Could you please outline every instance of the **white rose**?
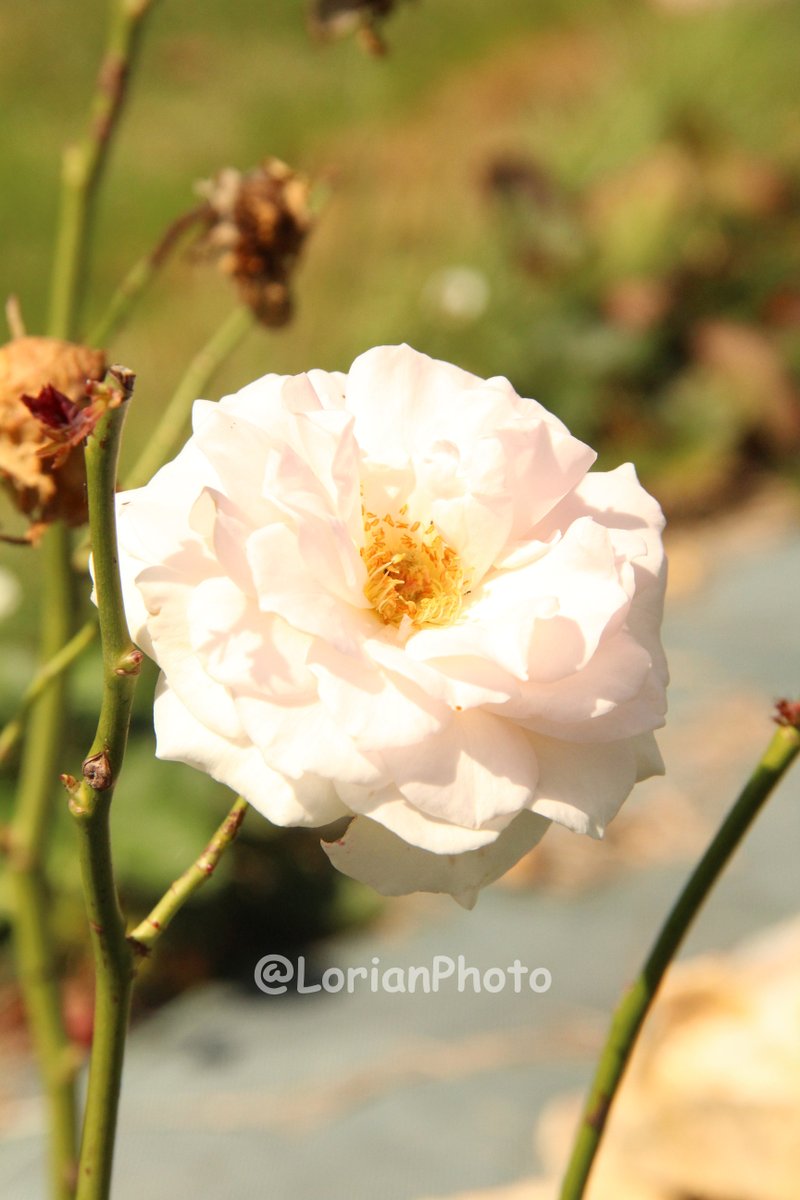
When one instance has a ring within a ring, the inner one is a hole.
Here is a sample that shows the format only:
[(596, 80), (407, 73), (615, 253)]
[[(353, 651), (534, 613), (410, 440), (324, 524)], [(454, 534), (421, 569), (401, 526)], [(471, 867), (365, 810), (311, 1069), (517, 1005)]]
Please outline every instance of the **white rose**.
[(191, 440), (145, 487), (119, 496), (120, 559), (128, 619), (134, 639), (162, 668), (154, 710), (159, 757), (189, 763), (228, 785), (276, 824), (318, 826), (354, 816), (344, 833), (324, 848), (336, 867), (390, 895), (422, 890), (449, 892), (467, 906), (541, 838), (551, 821), (599, 837), (637, 781), (664, 770), (651, 730), (663, 724), (667, 674), (659, 637), (665, 578), (659, 505), (640, 487), (632, 466), (587, 475), (596, 455), (537, 402), (519, 397), (505, 378), (481, 379), (403, 346), (375, 348), (356, 359), (347, 375), (314, 370), (294, 378), (269, 375), (217, 403), (195, 402)]

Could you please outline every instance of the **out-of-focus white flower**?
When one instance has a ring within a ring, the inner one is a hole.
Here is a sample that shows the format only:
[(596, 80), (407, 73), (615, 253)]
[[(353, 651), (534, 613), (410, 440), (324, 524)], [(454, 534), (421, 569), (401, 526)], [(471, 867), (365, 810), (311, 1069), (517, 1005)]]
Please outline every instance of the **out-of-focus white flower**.
[(587, 475), (596, 455), (537, 402), (519, 397), (505, 378), (484, 380), (404, 347), (378, 347), (357, 358), (347, 375), (314, 370), (294, 378), (268, 375), (218, 403), (195, 402), (192, 438), (146, 487), (119, 497), (120, 558), (127, 613), (134, 639), (163, 669), (154, 705), (159, 757), (191, 763), (232, 787), (276, 824), (318, 826), (353, 816), (345, 832), (324, 847), (336, 867), (390, 895), (422, 890), (449, 892), (467, 906), (541, 838), (552, 820), (598, 837), (637, 781), (663, 770), (652, 731), (664, 722), (666, 669), (659, 638), (665, 580), (659, 505), (640, 487), (632, 466)]
[(486, 274), (467, 266), (444, 268), (433, 274), (426, 283), (423, 292), (423, 301), (434, 312), (454, 322), (466, 324), (474, 322), (484, 314), (490, 300), (490, 289)]

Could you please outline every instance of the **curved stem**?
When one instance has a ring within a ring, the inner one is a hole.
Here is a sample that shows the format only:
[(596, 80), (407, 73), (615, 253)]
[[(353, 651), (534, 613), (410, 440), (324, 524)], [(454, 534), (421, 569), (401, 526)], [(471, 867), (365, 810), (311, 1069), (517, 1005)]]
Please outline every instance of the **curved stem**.
[[(52, 1196), (64, 1200), (72, 1195), (75, 1167), (76, 1102), (74, 1092), (75, 1052), (64, 1029), (56, 965), (56, 951), (50, 926), (50, 899), (44, 871), (44, 860), (52, 819), (55, 782), (63, 732), (66, 683), (63, 672), (43, 686), (32, 706), (23, 752), (16, 804), (7, 839), (9, 875), (15, 914), (14, 941), (19, 977), (33, 1042), (43, 1076), (51, 1133), (49, 1160)], [(72, 607), (69, 530), (59, 522), (49, 528), (42, 541), (43, 579), (41, 602), (41, 654), (44, 661), (57, 654), (69, 636)]]
[(612, 1105), (640, 1030), (662, 980), (695, 916), (756, 815), (778, 782), (800, 751), (800, 730), (787, 724), (778, 729), (751, 776), (671, 910), (640, 972), (617, 1006), (589, 1093), (560, 1193), (560, 1200), (579, 1200), (583, 1196)]
[(136, 952), (143, 955), (148, 954), (177, 913), (195, 891), (212, 876), (221, 857), (237, 836), (248, 806), (245, 800), (238, 797), (226, 817), (199, 858), (175, 881), (149, 914), (131, 933), (128, 939)]
[(110, 28), (90, 110), (89, 128), (81, 141), (67, 148), (63, 157), (61, 206), (55, 254), (51, 296), (49, 327), (51, 335), (69, 339), (75, 337), (85, 283), (89, 238), (96, 194), (113, 135), (126, 98), (127, 84), (138, 47), (143, 20), (155, 0), (113, 0)]
[[(125, 935), (125, 924), (115, 888), (110, 841), (110, 805), (125, 753), (134, 689), (142, 655), (131, 643), (125, 619), (118, 568), (114, 494), (120, 434), (127, 403), (109, 409), (88, 440), (86, 450), (87, 487), (94, 556), (94, 570), (104, 668), (103, 696), (96, 736), (83, 767), (83, 782), (63, 777), (70, 793), (70, 809), (78, 831), (80, 864), (96, 972), (95, 1016), (88, 1089), (79, 1159), (77, 1200), (107, 1200), (110, 1190), (116, 1122), (133, 975), (133, 956)], [(132, 376), (119, 377), (128, 396), (133, 386)]]
[(47, 662), (42, 665), (24, 693), (17, 713), (5, 726), (0, 733), (0, 765), (3, 764), (21, 736), (25, 725), (25, 719), (31, 707), (45, 691), (50, 683), (64, 673), (92, 642), (97, 634), (97, 621), (93, 615)]
[(90, 331), (86, 340), (90, 346), (106, 346), (123, 326), (143, 293), (180, 243), (182, 237), (210, 211), (208, 204), (202, 204), (180, 216), (172, 222), (155, 247), (132, 267), (112, 297), (104, 314)]
[(248, 308), (241, 306), (233, 310), (202, 349), (193, 358), (141, 454), (122, 483), (125, 489), (137, 488), (145, 484), (178, 448), (186, 430), (192, 402), (199, 397), (224, 361), (232, 354), (255, 324), (255, 318)]

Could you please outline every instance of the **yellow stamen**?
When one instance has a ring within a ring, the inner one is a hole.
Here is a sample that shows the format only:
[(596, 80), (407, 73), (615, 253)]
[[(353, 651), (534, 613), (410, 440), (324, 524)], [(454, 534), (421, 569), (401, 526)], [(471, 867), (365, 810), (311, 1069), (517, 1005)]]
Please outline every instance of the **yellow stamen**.
[(419, 520), (410, 525), (405, 519), (408, 507), (404, 504), (395, 518), (388, 514), (381, 517), (364, 510), (365, 543), (361, 551), (367, 570), (366, 597), (384, 624), (399, 626), (406, 616), (416, 628), (427, 625), (449, 625), (455, 622), (460, 614), (465, 585), (464, 575), (458, 554), (446, 544), (432, 523), (422, 530)]

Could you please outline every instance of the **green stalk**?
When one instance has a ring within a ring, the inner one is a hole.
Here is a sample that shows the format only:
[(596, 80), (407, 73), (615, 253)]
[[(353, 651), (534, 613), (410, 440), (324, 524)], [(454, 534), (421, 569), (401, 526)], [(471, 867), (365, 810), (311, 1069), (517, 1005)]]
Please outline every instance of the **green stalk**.
[[(110, 805), (125, 754), (134, 689), (142, 657), (130, 640), (124, 613), (118, 567), (114, 496), (119, 443), (127, 403), (108, 411), (86, 443), (87, 484), (104, 673), (103, 697), (96, 736), (84, 765), (82, 783), (64, 776), (70, 795), (70, 809), (78, 832), (80, 864), (96, 974), (94, 1032), (78, 1172), (77, 1200), (105, 1200), (109, 1197), (119, 1094), (133, 978), (133, 954), (126, 939), (124, 919), (118, 901), (113, 872), (110, 836)], [(126, 377), (122, 381), (129, 395), (133, 377)]]
[(178, 449), (185, 435), (192, 402), (201, 395), (220, 366), (235, 350), (254, 326), (255, 318), (247, 307), (239, 306), (233, 310), (200, 351), (194, 356), (139, 457), (125, 478), (123, 486), (126, 490), (143, 486), (152, 476)]
[[(44, 870), (47, 837), (51, 825), (55, 775), (66, 723), (66, 676), (61, 670), (46, 679), (30, 702), (30, 717), (23, 750), (19, 790), (7, 840), (15, 913), (15, 945), (20, 979), (32, 1037), (43, 1076), (51, 1131), (50, 1160), (51, 1195), (57, 1200), (69, 1200), (74, 1188), (76, 1108), (74, 1089), (75, 1053), (64, 1030), (56, 965), (56, 953), (49, 921), (50, 902)], [(153, 0), (115, 0), (112, 26), (92, 108), (90, 128), (82, 143), (65, 151), (61, 209), (53, 264), (49, 328), (51, 336), (67, 338), (74, 336), (83, 286), (94, 199), (121, 104), (141, 20)], [(43, 573), (40, 659), (45, 664), (61, 653), (70, 638), (72, 605), (69, 530), (59, 521), (46, 532), (42, 546)]]
[(589, 1093), (560, 1193), (560, 1200), (581, 1200), (605, 1129), (609, 1113), (641, 1028), (664, 976), (702, 904), (744, 835), (772, 791), (800, 751), (800, 731), (791, 724), (778, 729), (740, 795), (671, 910), (640, 972), (617, 1006)]
[(49, 325), (50, 335), (69, 339), (75, 337), (86, 282), (89, 239), (97, 191), (113, 135), (126, 98), (128, 80), (134, 64), (144, 20), (155, 0), (113, 0), (110, 28), (90, 110), (89, 126), (83, 140), (67, 148), (63, 157), (61, 206), (56, 247)]
[(139, 955), (149, 954), (153, 946), (192, 894), (212, 876), (221, 857), (237, 836), (248, 806), (245, 800), (238, 797), (226, 817), (201, 855), (171, 886), (149, 914), (131, 933), (128, 940)]
[(132, 267), (112, 297), (104, 314), (88, 334), (87, 344), (91, 346), (106, 346), (125, 324), (138, 301), (188, 231), (209, 213), (209, 205), (203, 204), (177, 218), (168, 228), (155, 247)]
[(97, 630), (96, 618), (92, 617), (80, 628), (76, 634), (43, 664), (25, 691), (18, 710), (13, 718), (9, 720), (0, 733), (0, 766), (4, 763), (23, 733), (26, 717), (31, 707), (46, 690), (53, 681), (63, 674), (94, 640)]
[[(77, 1068), (76, 1053), (64, 1029), (57, 977), (56, 953), (49, 921), (50, 900), (43, 866), (52, 822), (52, 806), (64, 725), (66, 679), (62, 673), (50, 680), (32, 707), (23, 752), (16, 804), (7, 839), (9, 874), (14, 911), (14, 943), (17, 968), (32, 1039), (41, 1068), (50, 1128), (49, 1171), (51, 1194), (56, 1200), (70, 1200), (74, 1183), (76, 1112), (74, 1079)], [(59, 522), (46, 531), (42, 544), (43, 570), (40, 641), (42, 658), (47, 661), (61, 649), (69, 636), (72, 607), (69, 530)]]
[[(51, 1131), (49, 1167), (53, 1200), (70, 1200), (74, 1192), (76, 1107), (74, 1087), (75, 1053), (64, 1030), (56, 965), (56, 952), (49, 921), (50, 902), (44, 870), (47, 837), (52, 823), (53, 787), (67, 717), (65, 672), (60, 670), (47, 677), (30, 701), (30, 717), (23, 750), (19, 790), (7, 841), (15, 914), (15, 951), (31, 1034), (42, 1072)], [(53, 263), (49, 332), (53, 337), (74, 337), (85, 277), (94, 201), (116, 121), (121, 111), (141, 23), (153, 0), (115, 0), (111, 29), (91, 111), (90, 127), (83, 141), (64, 153), (61, 209)], [(69, 530), (59, 521), (46, 532), (42, 546), (43, 573), (40, 661), (47, 664), (65, 649), (71, 634), (72, 595)]]

